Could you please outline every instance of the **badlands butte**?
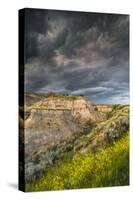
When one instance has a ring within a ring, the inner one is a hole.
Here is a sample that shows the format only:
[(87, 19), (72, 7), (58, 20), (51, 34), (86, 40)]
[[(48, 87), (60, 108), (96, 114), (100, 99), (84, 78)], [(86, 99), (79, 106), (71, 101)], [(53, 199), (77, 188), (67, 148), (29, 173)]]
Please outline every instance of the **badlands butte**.
[[(70, 151), (77, 152), (81, 154), (85, 154), (91, 151), (99, 151), (104, 147), (108, 145), (113, 141), (118, 139), (129, 130), (129, 109), (128, 105), (110, 105), (100, 104), (96, 105), (89, 101), (83, 96), (76, 96), (57, 94), (52, 93), (46, 94), (42, 94), (28, 93), (25, 97), (25, 103), (24, 107), (20, 106), (19, 118), (20, 136), (20, 153), (23, 149), (23, 144), (25, 149), (25, 183), (33, 182), (43, 174), (47, 168), (57, 162), (64, 157), (65, 153)], [(113, 132), (110, 131), (113, 129)]]
[(45, 116), (45, 117), (50, 114), (54, 117), (58, 115), (64, 115), (68, 113), (75, 119), (76, 119), (81, 122), (84, 122), (88, 120), (96, 121), (97, 120), (102, 120), (105, 118), (105, 114), (102, 113), (106, 112), (105, 113), (112, 110), (111, 106), (103, 105), (94, 105), (90, 102), (85, 99), (85, 97), (81, 96), (67, 96), (51, 94), (44, 96), (43, 96), (39, 94), (27, 94), (26, 98), (25, 114), (25, 119), (27, 120), (23, 121), (20, 114), (20, 125), (22, 128), (26, 128), (35, 127), (36, 121), (38, 119), (34, 119), (38, 113), (39, 112), (43, 114), (43, 111)]

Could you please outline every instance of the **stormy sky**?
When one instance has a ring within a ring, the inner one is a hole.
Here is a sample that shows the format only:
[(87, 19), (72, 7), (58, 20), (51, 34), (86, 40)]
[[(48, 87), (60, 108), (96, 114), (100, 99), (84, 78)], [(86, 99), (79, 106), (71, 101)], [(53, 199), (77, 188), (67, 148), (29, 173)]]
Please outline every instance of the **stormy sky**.
[(26, 92), (37, 92), (41, 93), (46, 92), (53, 92), (66, 93), (74, 95), (85, 95), (91, 101), (97, 103), (129, 103), (129, 15), (124, 15), (104, 14), (80, 12), (60, 11), (46, 10), (26, 9), (25, 32), (25, 84)]

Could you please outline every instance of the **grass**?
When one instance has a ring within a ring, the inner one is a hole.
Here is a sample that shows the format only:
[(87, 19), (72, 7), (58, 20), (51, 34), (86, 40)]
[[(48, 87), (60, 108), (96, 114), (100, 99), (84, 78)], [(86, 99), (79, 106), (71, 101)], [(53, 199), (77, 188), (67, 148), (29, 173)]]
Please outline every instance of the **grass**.
[(50, 97), (55, 98), (60, 98), (72, 100), (75, 100), (83, 97), (83, 95), (71, 95), (66, 93), (66, 94), (59, 93), (55, 93), (51, 92), (51, 93), (46, 94), (47, 99), (48, 97), (52, 98)]
[(34, 191), (57, 190), (84, 188), (102, 187), (111, 186), (120, 186), (129, 184), (129, 137), (126, 133), (119, 141), (115, 142), (110, 146), (106, 148), (99, 152), (93, 153), (89, 153), (83, 156), (79, 154), (75, 154), (74, 159), (68, 154), (66, 156), (63, 160), (59, 162), (54, 166), (50, 167), (44, 175), (39, 179), (32, 183), (26, 185), (26, 192)]
[(47, 110), (68, 110), (68, 111), (72, 109), (67, 108), (66, 109), (64, 105), (63, 109), (61, 105), (61, 108), (55, 107), (57, 108), (52, 108), (46, 105), (41, 105), (41, 101), (45, 100), (45, 99), (49, 100), (53, 100), (57, 99), (71, 101), (83, 99), (85, 99), (85, 97), (81, 95), (75, 95), (61, 94), (54, 93), (50, 93), (43, 95), (38, 104), (38, 102), (33, 103), (28, 105), (26, 101), (24, 106), (20, 106), (19, 109), (24, 112), (29, 112), (33, 109), (44, 110), (42, 109)]

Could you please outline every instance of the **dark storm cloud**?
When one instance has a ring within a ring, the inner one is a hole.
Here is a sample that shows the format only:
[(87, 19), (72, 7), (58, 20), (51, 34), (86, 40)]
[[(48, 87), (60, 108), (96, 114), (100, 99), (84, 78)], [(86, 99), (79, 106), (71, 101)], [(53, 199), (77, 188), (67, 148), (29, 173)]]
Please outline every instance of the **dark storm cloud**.
[(82, 94), (87, 96), (91, 100), (95, 102), (106, 103), (128, 103), (129, 81), (129, 17), (126, 15), (100, 14), (94, 13), (70, 12), (64, 11), (36, 10), (31, 10), (27, 9), (26, 12), (25, 38), (26, 42), (26, 49), (25, 47), (26, 59), (25, 69), (26, 75), (26, 82), (25, 82), (27, 91), (32, 92), (46, 92), (50, 91), (61, 92), (66, 92), (72, 94)]

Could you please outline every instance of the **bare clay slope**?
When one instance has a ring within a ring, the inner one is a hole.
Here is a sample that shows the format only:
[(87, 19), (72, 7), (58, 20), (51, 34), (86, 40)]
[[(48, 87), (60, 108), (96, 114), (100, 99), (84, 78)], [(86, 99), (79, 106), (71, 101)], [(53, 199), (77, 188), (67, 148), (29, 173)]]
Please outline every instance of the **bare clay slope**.
[(64, 141), (64, 140), (68, 140), (75, 134), (79, 134), (77, 133), (81, 132), (81, 128), (79, 124), (76, 121), (71, 114), (71, 112), (67, 110), (40, 110), (36, 109), (32, 114), (32, 122), (31, 127), (26, 128), (25, 131), (25, 137), (26, 153), (31, 155), (35, 153), (38, 153), (45, 150), (50, 147), (58, 144)]
[[(48, 166), (54, 163), (54, 162), (62, 157), (64, 153), (73, 148), (73, 142), (76, 138), (85, 133), (84, 128), (85, 124), (87, 124), (87, 131), (90, 129), (89, 124), (96, 121), (100, 121), (105, 119), (105, 115), (99, 111), (95, 111), (95, 107), (83, 97), (79, 96), (50, 96), (46, 97), (42, 97), (37, 102), (32, 99), (33, 104), (26, 105), (25, 110), (25, 121), (20, 115), (20, 125), (21, 129), (24, 129), (25, 137), (24, 143), (25, 145), (25, 153), (26, 157), (25, 161), (26, 183), (34, 180), (42, 174)], [(35, 96), (32, 94), (32, 98)], [(37, 100), (37, 95), (35, 97)]]

